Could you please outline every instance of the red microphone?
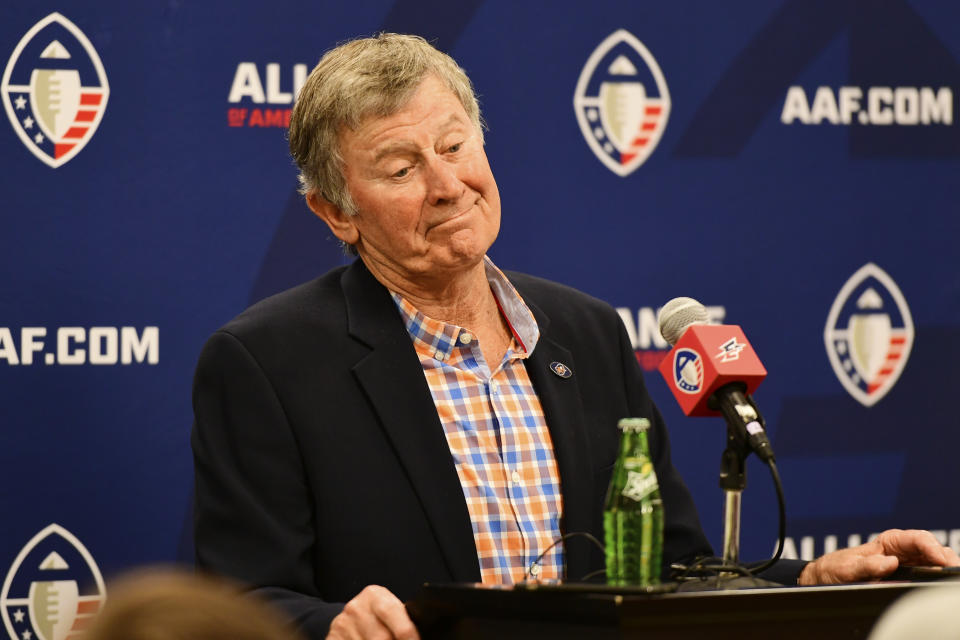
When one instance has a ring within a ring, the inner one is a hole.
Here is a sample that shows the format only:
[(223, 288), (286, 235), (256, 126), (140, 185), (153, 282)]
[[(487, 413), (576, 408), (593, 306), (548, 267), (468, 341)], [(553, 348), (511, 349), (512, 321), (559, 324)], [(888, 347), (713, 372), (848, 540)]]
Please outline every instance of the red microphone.
[(690, 298), (675, 298), (664, 305), (659, 314), (660, 331), (664, 338), (673, 348), (659, 365), (659, 370), (684, 413), (689, 416), (723, 416), (729, 422), (743, 426), (755, 451), (763, 458), (773, 455), (763, 429), (763, 421), (749, 394), (753, 393), (768, 373), (738, 325), (708, 325), (709, 318), (703, 305)]

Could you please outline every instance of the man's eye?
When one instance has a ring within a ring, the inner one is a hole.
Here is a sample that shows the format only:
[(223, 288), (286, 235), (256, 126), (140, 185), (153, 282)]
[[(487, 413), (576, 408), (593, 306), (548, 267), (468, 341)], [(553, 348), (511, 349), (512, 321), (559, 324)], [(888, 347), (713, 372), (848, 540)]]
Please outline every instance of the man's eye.
[(458, 151), (462, 148), (463, 144), (464, 143), (456, 143), (448, 148), (448, 152), (450, 152), (454, 153)]
[(409, 173), (410, 169), (409, 167), (406, 167), (402, 169), (393, 174), (394, 179), (395, 178), (403, 178)]

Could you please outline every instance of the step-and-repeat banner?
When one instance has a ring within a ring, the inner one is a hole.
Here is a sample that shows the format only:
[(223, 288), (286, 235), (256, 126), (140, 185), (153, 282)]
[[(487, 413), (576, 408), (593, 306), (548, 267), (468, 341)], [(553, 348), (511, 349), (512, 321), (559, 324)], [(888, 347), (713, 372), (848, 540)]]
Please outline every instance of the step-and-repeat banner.
[[(891, 526), (929, 528), (960, 552), (960, 485), (954, 479), (959, 438), (955, 390), (960, 384), (960, 260), (957, 256), (960, 57), (960, 6), (946, 0), (812, 0), (521, 2), (511, 0), (319, 2), (88, 2), (39, 0), (0, 8), (0, 222), (0, 509), (0, 603), (7, 633), (22, 635), (26, 602), (38, 582), (77, 602), (78, 616), (96, 609), (104, 577), (135, 565), (191, 558), (190, 386), (196, 359), (207, 335), (251, 303), (346, 262), (335, 241), (299, 198), (284, 135), (297, 90), (322, 53), (343, 39), (384, 30), (422, 34), (460, 62), (475, 83), (489, 127), (486, 149), (503, 198), (503, 226), (491, 255), (499, 266), (559, 280), (607, 301), (619, 310), (651, 389), (672, 430), (675, 462), (688, 480), (712, 543), (720, 544), (722, 496), (716, 480), (726, 432), (721, 419), (684, 418), (655, 368), (667, 350), (656, 329), (656, 309), (682, 294), (702, 300), (715, 320), (742, 326), (770, 372), (756, 396), (772, 434), (786, 490), (790, 556), (807, 557), (860, 541)], [(758, 559), (772, 552), (776, 535), (776, 496), (765, 468), (752, 461), (744, 501), (743, 557)]]

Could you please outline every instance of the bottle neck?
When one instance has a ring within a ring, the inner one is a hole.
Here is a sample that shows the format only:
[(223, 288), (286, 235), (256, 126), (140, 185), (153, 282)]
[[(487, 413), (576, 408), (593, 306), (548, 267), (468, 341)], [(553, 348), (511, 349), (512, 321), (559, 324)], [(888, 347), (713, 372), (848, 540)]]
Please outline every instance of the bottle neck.
[(649, 458), (649, 448), (647, 440), (647, 435), (645, 431), (623, 431), (621, 439), (620, 458), (631, 457), (638, 457), (643, 456)]

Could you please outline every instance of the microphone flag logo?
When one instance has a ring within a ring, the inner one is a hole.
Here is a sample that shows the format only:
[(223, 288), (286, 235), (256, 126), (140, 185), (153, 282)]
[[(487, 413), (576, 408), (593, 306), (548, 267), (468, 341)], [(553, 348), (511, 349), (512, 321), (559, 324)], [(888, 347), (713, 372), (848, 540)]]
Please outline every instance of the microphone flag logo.
[(874, 263), (868, 263), (855, 272), (840, 290), (829, 312), (824, 333), (826, 350), (835, 374), (851, 396), (866, 407), (873, 406), (893, 388), (905, 368), (913, 344), (915, 332), (910, 310), (902, 293), (891, 277)]
[(679, 390), (689, 394), (694, 394), (700, 391), (703, 381), (703, 363), (699, 353), (692, 349), (686, 348), (680, 348), (675, 351), (673, 364), (674, 380), (675, 385)]
[(88, 551), (78, 539), (60, 525), (51, 524), (33, 537), (18, 554), (7, 575), (0, 593), (0, 607), (5, 627), (11, 640), (71, 640), (77, 637), (101, 608), (106, 598), (104, 582), (99, 569)]
[(741, 352), (747, 345), (743, 343), (738, 342), (736, 336), (734, 336), (729, 339), (717, 347), (718, 353), (713, 357), (720, 359), (721, 362), (725, 363), (738, 360)]
[(620, 28), (606, 38), (591, 54), (580, 75), (574, 95), (574, 108), (581, 131), (590, 148), (601, 162), (619, 176), (625, 177), (642, 165), (653, 152), (661, 138), (669, 116), (671, 102), (669, 93), (662, 71), (648, 49), (632, 33)]
[(103, 116), (109, 94), (109, 87), (101, 60), (90, 42), (79, 28), (59, 13), (51, 13), (28, 30), (13, 51), (0, 82), (0, 92), (7, 115), (17, 135), (34, 156), (53, 168), (59, 167), (77, 155), (93, 136)]

